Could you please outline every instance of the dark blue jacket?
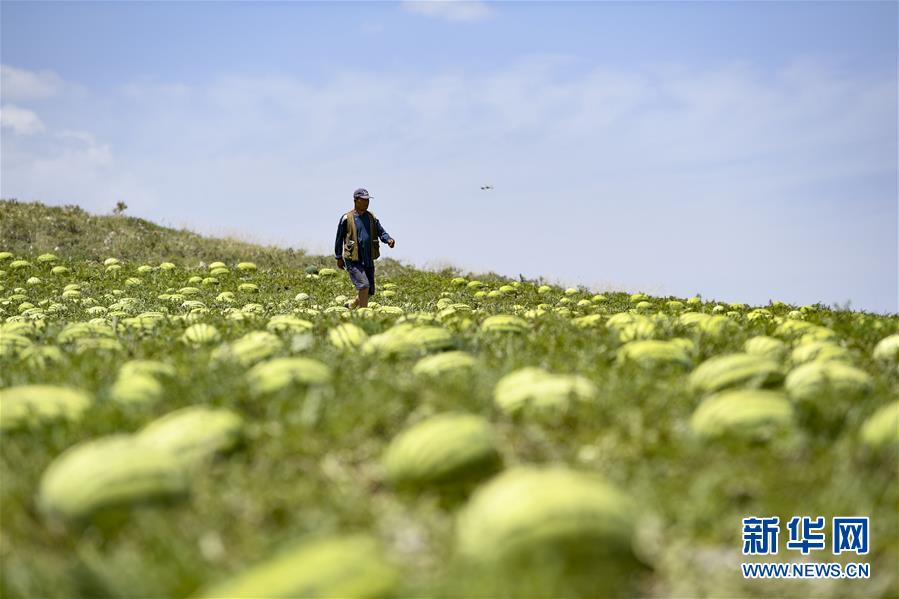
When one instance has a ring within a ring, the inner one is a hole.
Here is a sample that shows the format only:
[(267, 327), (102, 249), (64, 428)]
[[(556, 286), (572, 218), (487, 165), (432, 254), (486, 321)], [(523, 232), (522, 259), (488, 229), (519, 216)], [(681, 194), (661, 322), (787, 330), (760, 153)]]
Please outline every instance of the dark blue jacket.
[[(359, 260), (365, 267), (374, 268), (374, 262), (371, 249), (372, 243), (370, 232), (370, 221), (371, 215), (367, 211), (361, 216), (354, 211), (353, 215), (356, 227), (359, 247)], [(343, 214), (339, 222), (335, 242), (335, 258), (342, 258), (343, 248), (343, 241), (347, 233), (347, 221), (346, 214)], [(392, 238), (381, 225), (380, 221), (376, 219), (375, 222), (376, 230), (379, 238), (382, 242), (386, 243)]]

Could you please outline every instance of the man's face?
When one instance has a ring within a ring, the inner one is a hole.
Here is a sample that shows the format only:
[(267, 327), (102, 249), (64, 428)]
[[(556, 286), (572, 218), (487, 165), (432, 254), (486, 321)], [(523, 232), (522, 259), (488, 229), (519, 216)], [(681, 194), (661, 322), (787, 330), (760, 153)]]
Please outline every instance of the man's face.
[(354, 198), (355, 204), (355, 208), (361, 211), (366, 211), (369, 205), (370, 199)]

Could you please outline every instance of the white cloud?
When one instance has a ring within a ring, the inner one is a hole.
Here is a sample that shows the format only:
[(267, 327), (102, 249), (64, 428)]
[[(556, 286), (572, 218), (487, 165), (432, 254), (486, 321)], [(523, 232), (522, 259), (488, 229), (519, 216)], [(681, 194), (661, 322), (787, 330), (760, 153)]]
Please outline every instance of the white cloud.
[(7, 101), (24, 101), (47, 98), (57, 95), (63, 88), (63, 80), (55, 73), (49, 70), (37, 71), (31, 71), (6, 65), (0, 65), (0, 96)]
[(40, 118), (32, 111), (10, 104), (4, 104), (0, 110), (0, 126), (13, 130), (16, 134), (23, 135), (32, 135), (44, 131), (45, 127)]
[(65, 130), (56, 135), (60, 142), (61, 154), (53, 159), (59, 163), (78, 163), (79, 168), (92, 171), (96, 171), (112, 167), (114, 162), (109, 144), (99, 142), (94, 135), (86, 131), (72, 130)]
[(157, 198), (143, 190), (143, 184), (130, 174), (127, 165), (121, 165), (116, 161), (110, 144), (99, 140), (92, 133), (82, 130), (64, 130), (59, 132), (48, 131), (33, 138), (2, 139), (2, 178), (0, 182), (0, 197), (43, 201), (50, 203), (77, 204), (89, 210), (107, 212), (120, 200), (145, 206), (154, 206)]
[(374, 35), (383, 33), (386, 29), (386, 25), (382, 22), (376, 21), (365, 21), (360, 26), (360, 31), (365, 34)]
[(486, 2), (465, 0), (407, 0), (402, 2), (403, 8), (410, 12), (454, 22), (467, 22), (481, 20), (493, 15), (494, 11)]

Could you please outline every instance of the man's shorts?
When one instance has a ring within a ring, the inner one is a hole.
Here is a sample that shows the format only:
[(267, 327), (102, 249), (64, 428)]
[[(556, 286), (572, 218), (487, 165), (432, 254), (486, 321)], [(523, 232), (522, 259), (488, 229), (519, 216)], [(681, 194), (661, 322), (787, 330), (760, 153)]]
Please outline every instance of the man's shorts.
[(369, 288), (369, 296), (375, 295), (375, 276), (374, 267), (369, 268), (365, 267), (361, 261), (357, 261), (345, 260), (346, 269), (352, 282), (357, 290), (367, 287)]

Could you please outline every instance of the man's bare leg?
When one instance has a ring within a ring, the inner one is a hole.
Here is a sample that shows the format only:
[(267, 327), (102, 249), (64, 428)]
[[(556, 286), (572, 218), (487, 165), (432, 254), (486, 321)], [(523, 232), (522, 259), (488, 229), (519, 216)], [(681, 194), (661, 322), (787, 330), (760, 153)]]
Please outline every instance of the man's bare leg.
[(369, 287), (365, 287), (358, 290), (358, 297), (353, 301), (351, 305), (351, 309), (355, 307), (368, 307), (369, 291)]

